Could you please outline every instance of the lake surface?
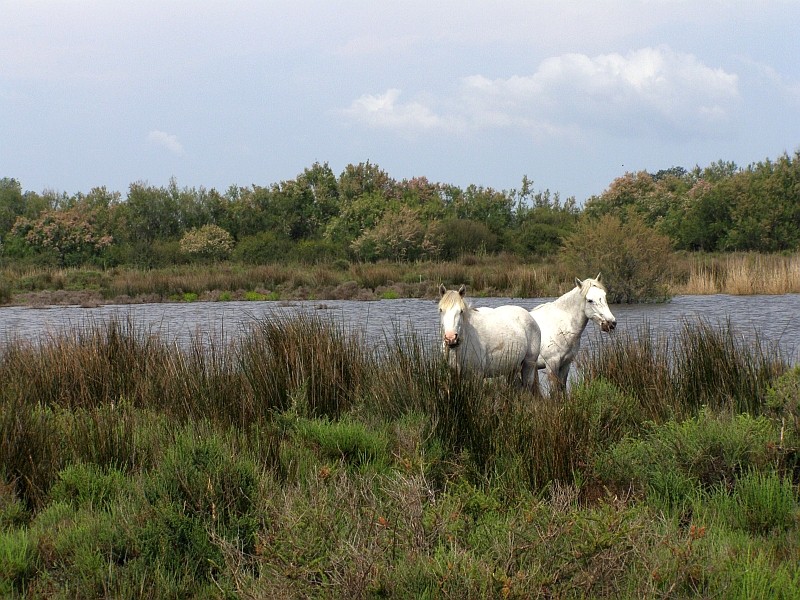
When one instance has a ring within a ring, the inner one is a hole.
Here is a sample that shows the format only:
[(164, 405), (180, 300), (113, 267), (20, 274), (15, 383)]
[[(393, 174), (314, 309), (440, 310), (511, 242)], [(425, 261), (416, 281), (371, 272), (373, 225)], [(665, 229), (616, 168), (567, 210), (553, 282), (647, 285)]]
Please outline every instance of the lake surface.
[[(39, 308), (23, 307), (0, 307), (0, 348), (13, 339), (39, 341), (68, 330), (100, 324), (112, 319), (133, 323), (136, 327), (159, 335), (166, 340), (187, 347), (195, 340), (228, 341), (245, 334), (254, 321), (275, 316), (286, 316), (305, 311), (336, 320), (346, 326), (363, 332), (366, 340), (376, 340), (380, 343), (398, 333), (404, 335), (413, 332), (425, 343), (435, 344), (438, 336), (438, 316), (435, 300), (399, 299), (374, 301), (231, 302), (165, 303), (104, 306), (84, 309), (76, 306)], [(729, 295), (675, 296), (671, 302), (660, 304), (611, 305), (618, 322), (617, 332), (629, 332), (633, 335), (645, 324), (657, 335), (678, 334), (686, 321), (704, 320), (713, 325), (723, 325), (729, 321), (736, 332), (746, 337), (757, 336), (765, 347), (779, 347), (791, 363), (800, 363), (800, 294), (768, 296), (733, 296)], [(469, 298), (473, 306), (495, 306), (515, 304), (531, 308), (553, 298)], [(584, 333), (584, 349), (600, 342), (599, 328), (590, 322)]]

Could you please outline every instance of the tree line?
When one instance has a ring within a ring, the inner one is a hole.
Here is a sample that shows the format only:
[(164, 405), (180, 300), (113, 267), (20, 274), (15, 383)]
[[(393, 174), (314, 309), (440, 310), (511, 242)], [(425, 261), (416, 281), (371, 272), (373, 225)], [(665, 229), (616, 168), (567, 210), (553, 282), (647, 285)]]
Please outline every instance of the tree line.
[(653, 173), (628, 173), (614, 180), (602, 194), (589, 198), (581, 208), (572, 197), (562, 201), (558, 192), (534, 191), (532, 181), (524, 176), (519, 189), (501, 190), (473, 185), (464, 188), (430, 181), (423, 176), (398, 181), (372, 162), (349, 165), (337, 177), (327, 163), (316, 163), (291, 180), (265, 186), (231, 187), (222, 193), (215, 189), (179, 187), (175, 180), (160, 188), (139, 181), (130, 185), (126, 196), (102, 187), (75, 194), (24, 191), (16, 178), (0, 178), (0, 261), (46, 266), (127, 265), (148, 268), (195, 261), (232, 260), (253, 263), (280, 261), (304, 262), (453, 259), (466, 252), (507, 252), (526, 259), (545, 258), (576, 242), (570, 238), (600, 222), (643, 228), (666, 240), (673, 249), (696, 251), (794, 251), (800, 248), (800, 152), (741, 168), (723, 161), (689, 171), (679, 166)]

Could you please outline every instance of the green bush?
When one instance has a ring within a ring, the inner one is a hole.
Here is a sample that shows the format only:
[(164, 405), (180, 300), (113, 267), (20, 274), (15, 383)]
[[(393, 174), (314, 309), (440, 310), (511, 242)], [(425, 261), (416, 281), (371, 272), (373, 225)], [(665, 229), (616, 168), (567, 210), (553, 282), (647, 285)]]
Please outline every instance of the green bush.
[(640, 436), (623, 439), (598, 457), (595, 466), (601, 479), (623, 485), (632, 485), (673, 506), (679, 506), (690, 500), (693, 493), (703, 490), (710, 490), (719, 485), (732, 486), (739, 475), (750, 469), (759, 469), (775, 463), (778, 453), (776, 446), (777, 433), (769, 419), (762, 417), (753, 417), (746, 414), (733, 416), (713, 413), (705, 408), (698, 416), (682, 422), (671, 421), (654, 427)]
[(335, 244), (328, 240), (303, 239), (297, 242), (293, 253), (295, 258), (300, 262), (304, 264), (318, 264), (322, 263), (329, 264), (336, 261), (342, 261), (346, 250), (340, 246)]
[(768, 388), (766, 394), (766, 404), (768, 412), (780, 421), (786, 429), (786, 433), (795, 438), (800, 436), (800, 364), (780, 376)]
[(193, 260), (218, 261), (227, 259), (230, 255), (234, 245), (233, 237), (225, 230), (215, 224), (208, 224), (198, 228), (194, 228), (184, 234), (180, 241), (181, 252)]
[(735, 526), (754, 534), (762, 535), (789, 529), (795, 525), (799, 516), (797, 496), (791, 480), (783, 478), (775, 472), (749, 471), (736, 480), (727, 513)]
[(667, 284), (669, 280), (672, 257), (671, 242), (667, 237), (648, 227), (640, 217), (630, 214), (625, 222), (616, 216), (606, 215), (596, 218), (584, 217), (578, 224), (575, 231), (565, 239), (562, 260), (576, 273), (592, 274), (601, 272), (608, 291), (608, 301), (614, 303), (632, 303), (646, 301), (663, 301), (668, 297)]
[(776, 565), (768, 554), (757, 548), (747, 548), (746, 550), (733, 554), (714, 575), (719, 590), (724, 590), (724, 598), (731, 600), (751, 600), (755, 599), (774, 600), (797, 600), (800, 595), (800, 567), (796, 561)]
[(288, 238), (277, 235), (272, 232), (266, 231), (258, 234), (241, 238), (236, 245), (231, 255), (233, 260), (249, 264), (264, 264), (285, 262), (294, 252), (294, 243)]
[(13, 296), (13, 289), (10, 283), (4, 278), (0, 276), (0, 305), (9, 303)]
[(499, 248), (498, 237), (484, 223), (468, 219), (448, 219), (431, 224), (429, 234), (433, 244), (439, 249), (439, 256), (445, 260), (453, 260), (466, 253), (493, 252)]
[(145, 523), (139, 537), (141, 553), (148, 560), (161, 565), (180, 578), (208, 581), (219, 573), (224, 564), (222, 543), (232, 543), (244, 553), (252, 554), (255, 550), (256, 534), (260, 521), (255, 511), (259, 477), (254, 464), (246, 458), (236, 456), (223, 440), (215, 434), (203, 434), (190, 427), (177, 435), (174, 445), (167, 449), (162, 462), (144, 481), (144, 492), (148, 505), (143, 514)]
[[(63, 434), (59, 427), (56, 416), (52, 410), (42, 407), (31, 407), (17, 402), (5, 402), (0, 408), (0, 479), (14, 483), (16, 496), (22, 500), (27, 508), (40, 507), (46, 500), (47, 491), (56, 479), (65, 459), (62, 446)], [(11, 391), (6, 386), (5, 393)]]
[(67, 466), (59, 474), (59, 479), (51, 488), (49, 494), (51, 502), (65, 502), (74, 506), (96, 510), (109, 510), (118, 497), (126, 490), (128, 482), (124, 473), (113, 468), (104, 469), (92, 464), (75, 463)]
[(372, 465), (380, 467), (387, 466), (390, 462), (388, 451), (389, 443), (385, 436), (380, 431), (371, 431), (362, 424), (354, 421), (344, 420), (332, 422), (326, 419), (309, 420), (301, 419), (296, 423), (295, 427), (300, 437), (318, 447), (322, 460), (340, 460), (353, 466)]
[(52, 502), (38, 514), (31, 526), (31, 535), (35, 537), (37, 546), (37, 560), (45, 575), (39, 579), (59, 588), (64, 592), (72, 592), (72, 598), (94, 598), (102, 596), (107, 589), (109, 577), (116, 566), (124, 564), (133, 554), (132, 540), (128, 535), (118, 514), (112, 511), (96, 511), (86, 508), (77, 508), (68, 503)]
[(26, 530), (7, 530), (0, 529), (0, 593), (5, 597), (15, 597), (23, 591), (26, 580), (35, 575), (37, 554), (35, 541)]

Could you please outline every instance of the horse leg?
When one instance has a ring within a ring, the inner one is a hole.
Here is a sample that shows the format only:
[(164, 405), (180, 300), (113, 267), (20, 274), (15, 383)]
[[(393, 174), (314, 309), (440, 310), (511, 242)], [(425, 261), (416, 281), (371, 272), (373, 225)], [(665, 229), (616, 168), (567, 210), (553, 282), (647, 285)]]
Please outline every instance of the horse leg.
[[(548, 382), (551, 395), (561, 396), (565, 393), (566, 389), (565, 364), (560, 362), (554, 361), (547, 365)], [(567, 362), (566, 369), (567, 374), (569, 370), (569, 365)]]
[(568, 360), (559, 365), (557, 372), (557, 376), (559, 389), (562, 393), (565, 393), (567, 388), (567, 381), (569, 374), (571, 364)]
[(522, 366), (521, 375), (523, 387), (533, 394), (538, 396), (540, 392), (538, 378), (538, 369), (535, 357), (533, 361), (525, 360), (523, 361)]

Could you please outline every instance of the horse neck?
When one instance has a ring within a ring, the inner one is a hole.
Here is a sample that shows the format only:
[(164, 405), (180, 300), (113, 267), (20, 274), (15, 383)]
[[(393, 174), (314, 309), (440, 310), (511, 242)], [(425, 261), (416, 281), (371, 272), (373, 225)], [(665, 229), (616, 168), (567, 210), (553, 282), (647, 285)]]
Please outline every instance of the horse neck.
[(554, 305), (558, 306), (561, 310), (570, 315), (570, 323), (573, 330), (580, 335), (588, 322), (588, 318), (585, 313), (584, 308), (585, 298), (582, 294), (580, 288), (576, 287), (571, 290), (554, 301)]

